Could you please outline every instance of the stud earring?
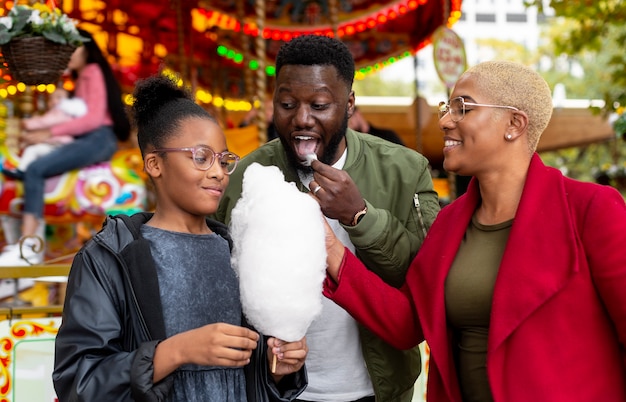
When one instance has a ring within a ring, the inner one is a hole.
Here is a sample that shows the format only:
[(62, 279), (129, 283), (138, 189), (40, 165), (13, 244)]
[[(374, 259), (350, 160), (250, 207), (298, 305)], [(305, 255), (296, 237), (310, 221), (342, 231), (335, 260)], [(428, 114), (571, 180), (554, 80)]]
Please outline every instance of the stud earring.
[(509, 134), (506, 136), (507, 140), (511, 140), (512, 138), (512, 136), (513, 135)]

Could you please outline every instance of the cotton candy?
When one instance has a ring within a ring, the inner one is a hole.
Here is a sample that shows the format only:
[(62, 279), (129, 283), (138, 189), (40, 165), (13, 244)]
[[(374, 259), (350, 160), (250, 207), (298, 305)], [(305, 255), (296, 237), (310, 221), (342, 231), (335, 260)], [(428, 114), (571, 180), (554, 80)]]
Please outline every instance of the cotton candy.
[(298, 190), (293, 183), (286, 182), (281, 171), (276, 166), (264, 166), (253, 162), (243, 174), (242, 196), (232, 211), (230, 229), (233, 240), (232, 265), (239, 277), (242, 307), (247, 320), (260, 332), (289, 342), (301, 339), (305, 334), (309, 326), (322, 309), (322, 283), (325, 277), (326, 257), (324, 224), (319, 205), (314, 198)]

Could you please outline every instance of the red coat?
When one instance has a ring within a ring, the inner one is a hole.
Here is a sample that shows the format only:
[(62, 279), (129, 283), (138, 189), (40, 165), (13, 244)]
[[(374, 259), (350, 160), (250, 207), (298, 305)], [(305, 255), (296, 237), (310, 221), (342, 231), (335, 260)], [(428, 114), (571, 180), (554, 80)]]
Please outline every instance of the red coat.
[[(536, 154), (531, 163), (521, 201), (514, 220), (495, 284), (488, 341), (487, 372), (495, 402), (572, 401), (626, 401), (626, 206), (620, 194), (612, 188), (564, 178), (558, 170), (544, 166)], [(431, 351), (427, 391), (428, 402), (462, 401), (450, 344), (451, 335), (446, 320), (444, 300), (444, 282), (479, 199), (478, 183), (473, 179), (466, 194), (441, 211), (408, 272), (405, 286), (399, 290), (386, 285), (347, 250), (337, 285), (328, 277), (323, 292), (378, 335), (397, 348), (407, 349), (426, 339)]]

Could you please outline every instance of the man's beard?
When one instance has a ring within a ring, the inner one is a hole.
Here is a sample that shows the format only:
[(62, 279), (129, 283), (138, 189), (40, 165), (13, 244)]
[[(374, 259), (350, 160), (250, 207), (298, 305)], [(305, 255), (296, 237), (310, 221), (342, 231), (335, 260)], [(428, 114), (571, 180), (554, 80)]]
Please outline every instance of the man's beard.
[[(348, 116), (345, 114), (341, 125), (338, 131), (333, 134), (329, 143), (324, 148), (324, 152), (322, 156), (319, 160), (323, 163), (331, 165), (330, 164), (335, 160), (337, 151), (341, 142), (345, 137), (348, 126)], [(285, 150), (289, 164), (297, 171), (299, 171), (305, 174), (312, 174), (313, 171), (312, 167), (303, 165), (294, 150), (292, 146), (281, 133), (278, 133), (281, 142)]]

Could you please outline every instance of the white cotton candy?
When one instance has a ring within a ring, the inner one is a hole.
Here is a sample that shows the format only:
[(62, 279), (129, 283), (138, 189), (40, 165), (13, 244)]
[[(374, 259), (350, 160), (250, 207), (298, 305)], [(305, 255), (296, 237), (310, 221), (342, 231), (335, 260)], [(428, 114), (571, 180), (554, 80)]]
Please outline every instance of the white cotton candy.
[(306, 154), (305, 158), (306, 158), (305, 162), (303, 162), (303, 165), (307, 166), (311, 166), (313, 160), (318, 160), (317, 155), (314, 153), (308, 153), (310, 154)]
[(243, 176), (242, 196), (232, 211), (230, 229), (234, 244), (232, 256), (232, 264), (240, 280), (241, 301), (246, 318), (259, 332), (287, 341), (296, 341), (303, 337), (314, 318), (322, 311), (322, 284), (325, 277), (326, 260), (325, 231), (319, 204), (310, 196), (299, 191), (293, 183), (287, 183), (281, 171), (276, 166), (263, 166), (254, 162), (246, 170)]

